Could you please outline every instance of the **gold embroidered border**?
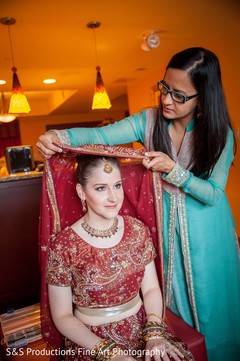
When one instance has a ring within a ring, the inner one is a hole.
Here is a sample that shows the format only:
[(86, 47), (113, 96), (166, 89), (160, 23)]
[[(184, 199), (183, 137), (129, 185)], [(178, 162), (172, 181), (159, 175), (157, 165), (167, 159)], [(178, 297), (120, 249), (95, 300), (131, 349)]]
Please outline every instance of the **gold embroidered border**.
[(58, 210), (57, 202), (54, 185), (51, 170), (48, 160), (45, 160), (46, 181), (47, 190), (49, 198), (53, 212), (54, 216), (53, 217), (53, 231), (55, 234), (59, 232), (61, 230), (60, 221), (60, 216)]
[[(155, 208), (156, 220), (156, 224), (158, 239), (158, 246), (161, 265), (161, 281), (163, 288), (163, 294), (164, 292), (165, 285), (164, 276), (164, 271), (163, 250), (163, 246), (162, 225), (162, 186), (161, 173), (159, 172), (153, 172), (153, 186), (154, 196)], [(163, 298), (163, 317), (165, 317), (166, 306), (164, 300), (164, 296)]]
[(145, 149), (136, 149), (119, 146), (113, 146), (115, 147), (99, 144), (87, 144), (83, 146), (70, 146), (66, 144), (60, 143), (55, 143), (57, 146), (63, 149), (63, 151), (70, 151), (75, 153), (88, 154), (94, 154), (111, 157), (129, 158), (138, 159), (144, 159), (145, 157), (144, 155), (146, 151)]
[(185, 199), (185, 195), (183, 194), (178, 194), (178, 209), (180, 229), (182, 248), (184, 263), (189, 295), (195, 324), (198, 331), (200, 331), (200, 329), (197, 310), (196, 305), (194, 289), (193, 283), (193, 279), (191, 263), (188, 232), (186, 216)]
[(170, 218), (168, 236), (168, 266), (167, 275), (166, 296), (166, 306), (170, 308), (172, 303), (173, 283), (174, 260), (174, 240), (176, 221), (176, 208), (177, 210), (176, 201), (176, 194), (171, 194), (170, 199)]
[(180, 166), (178, 162), (177, 161), (171, 172), (165, 177), (164, 176), (164, 180), (171, 184), (175, 185), (176, 187), (180, 187), (189, 179), (190, 175), (189, 171)]

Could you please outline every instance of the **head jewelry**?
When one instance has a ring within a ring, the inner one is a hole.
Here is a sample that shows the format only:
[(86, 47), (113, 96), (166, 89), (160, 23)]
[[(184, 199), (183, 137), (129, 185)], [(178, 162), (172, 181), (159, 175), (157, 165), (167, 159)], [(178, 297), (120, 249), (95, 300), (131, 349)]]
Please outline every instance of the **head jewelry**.
[(104, 165), (103, 171), (106, 173), (111, 173), (113, 171), (113, 167), (111, 165), (107, 160), (103, 159)]

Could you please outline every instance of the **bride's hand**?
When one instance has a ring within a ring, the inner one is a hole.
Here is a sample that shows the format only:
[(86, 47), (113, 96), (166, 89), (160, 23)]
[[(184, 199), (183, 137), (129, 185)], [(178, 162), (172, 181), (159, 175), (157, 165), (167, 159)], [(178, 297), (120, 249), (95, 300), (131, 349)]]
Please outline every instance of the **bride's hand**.
[(128, 355), (122, 354), (124, 355), (118, 355), (114, 357), (114, 361), (135, 361), (135, 358), (132, 357)]
[(177, 361), (181, 361), (184, 357), (184, 355), (173, 345), (165, 339), (163, 338), (157, 338), (159, 339), (154, 339), (147, 341), (145, 349), (145, 361), (151, 361), (151, 359), (157, 361), (163, 360), (164, 361), (170, 361), (174, 360)]

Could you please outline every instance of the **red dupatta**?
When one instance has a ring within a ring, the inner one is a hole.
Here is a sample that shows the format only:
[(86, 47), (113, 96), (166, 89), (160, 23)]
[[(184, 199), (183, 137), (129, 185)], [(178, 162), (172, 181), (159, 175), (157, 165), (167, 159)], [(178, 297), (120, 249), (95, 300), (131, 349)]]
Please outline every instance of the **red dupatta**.
[(39, 230), (40, 258), (41, 272), (41, 319), (42, 333), (44, 340), (54, 348), (61, 348), (62, 336), (55, 327), (52, 321), (49, 308), (46, 279), (46, 271), (49, 241), (53, 237), (61, 230), (77, 221), (83, 214), (80, 201), (77, 195), (75, 186), (76, 182), (75, 170), (76, 166), (76, 156), (82, 154), (91, 154), (127, 159), (127, 161), (121, 163), (121, 171), (125, 198), (121, 209), (120, 214), (127, 214), (140, 219), (148, 226), (152, 234), (154, 244), (158, 254), (156, 262), (160, 283), (163, 289), (162, 234), (161, 222), (162, 216), (162, 212), (161, 208), (162, 200), (162, 193), (160, 175), (158, 172), (150, 172), (140, 163), (144, 157), (144, 149), (136, 150), (129, 148), (115, 146), (93, 145), (88, 145), (76, 147), (72, 147), (67, 145), (57, 144), (62, 148), (63, 152), (55, 155), (50, 159), (45, 161), (43, 176), (42, 191), (41, 212)]

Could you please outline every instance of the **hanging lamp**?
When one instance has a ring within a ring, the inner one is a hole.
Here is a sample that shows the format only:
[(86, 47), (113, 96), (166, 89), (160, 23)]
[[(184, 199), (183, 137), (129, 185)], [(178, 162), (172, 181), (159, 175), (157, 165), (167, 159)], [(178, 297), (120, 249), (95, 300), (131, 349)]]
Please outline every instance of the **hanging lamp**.
[(96, 84), (93, 98), (92, 107), (93, 110), (98, 109), (109, 109), (111, 106), (111, 104), (105, 87), (103, 81), (100, 70), (101, 70), (100, 66), (98, 64), (98, 59), (97, 46), (95, 33), (95, 29), (99, 27), (101, 23), (96, 21), (92, 21), (87, 24), (87, 28), (93, 29), (94, 41), (97, 65), (96, 68), (97, 73), (96, 80)]
[(23, 92), (17, 73), (17, 68), (15, 67), (14, 60), (12, 43), (10, 30), (10, 26), (15, 24), (16, 22), (17, 21), (13, 18), (9, 17), (5, 17), (0, 19), (1, 24), (9, 26), (8, 27), (8, 31), (10, 44), (12, 60), (13, 67), (12, 68), (13, 73), (12, 94), (10, 99), (9, 112), (10, 113), (14, 113), (18, 114), (23, 113), (29, 113), (31, 109), (28, 102), (26, 97)]

